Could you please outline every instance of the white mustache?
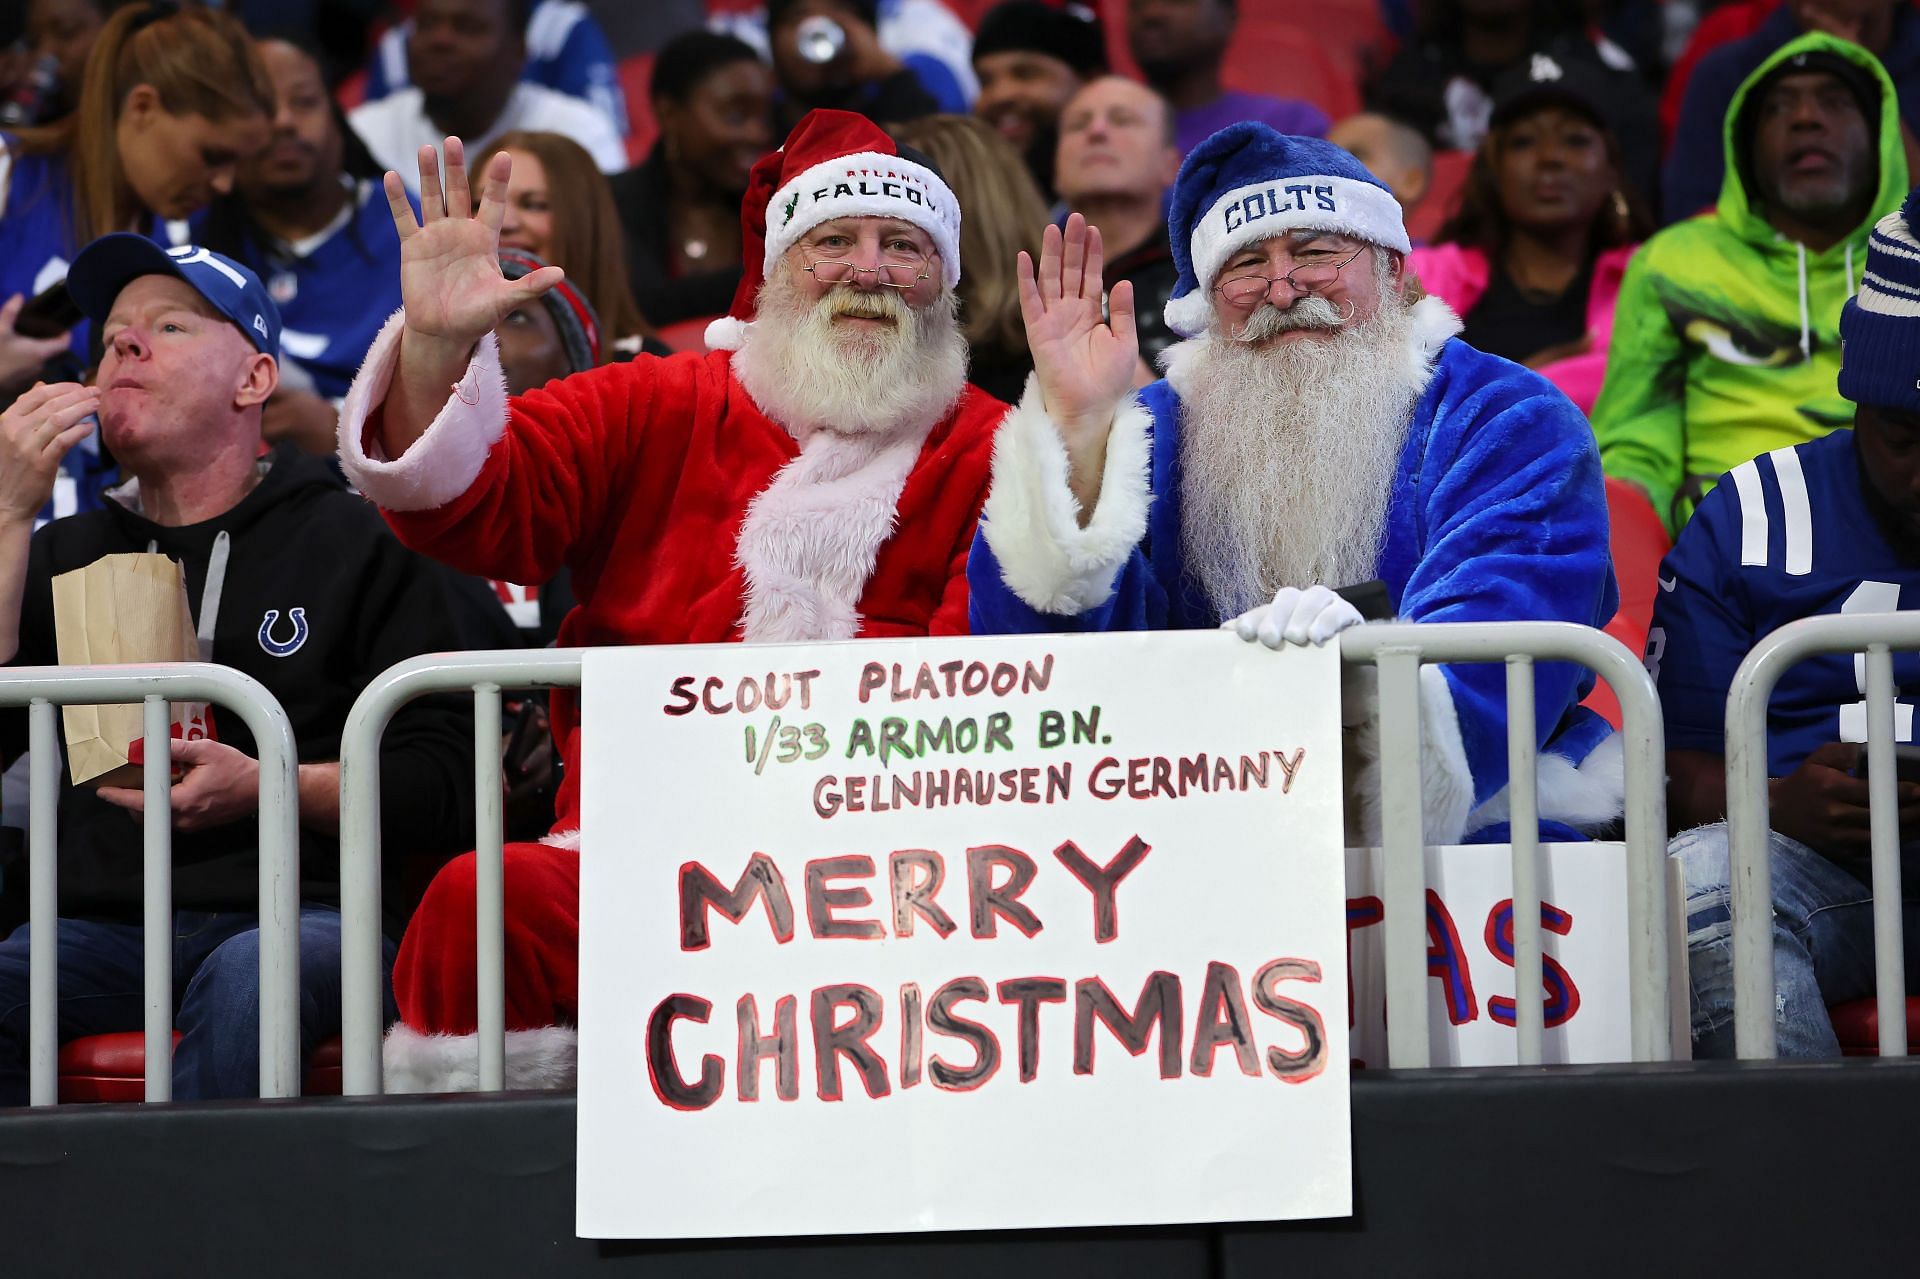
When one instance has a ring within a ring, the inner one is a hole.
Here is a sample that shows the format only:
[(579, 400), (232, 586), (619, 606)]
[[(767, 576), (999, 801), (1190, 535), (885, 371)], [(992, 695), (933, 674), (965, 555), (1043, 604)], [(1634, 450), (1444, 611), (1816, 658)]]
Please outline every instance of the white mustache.
[(1282, 309), (1263, 303), (1239, 327), (1225, 335), (1234, 340), (1244, 342), (1257, 342), (1285, 332), (1299, 330), (1337, 330), (1348, 324), (1354, 315), (1350, 305), (1344, 314), (1327, 299), (1318, 295), (1306, 295), (1295, 300), (1289, 307)]

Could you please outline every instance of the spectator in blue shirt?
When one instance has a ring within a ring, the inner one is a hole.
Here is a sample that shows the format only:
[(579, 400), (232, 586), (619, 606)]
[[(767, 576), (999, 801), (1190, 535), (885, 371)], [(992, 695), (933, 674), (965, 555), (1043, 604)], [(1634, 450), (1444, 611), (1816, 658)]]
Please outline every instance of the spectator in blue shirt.
[[(525, 31), (526, 57), (521, 80), (585, 101), (602, 113), (623, 139), (629, 132), (628, 109), (620, 83), (617, 63), (608, 39), (586, 4), (573, 0), (537, 0)], [(407, 50), (414, 23), (409, 18), (384, 32), (367, 67), (365, 101), (374, 101), (411, 85)]]
[[(130, 229), (157, 236), (157, 218), (185, 218), (231, 187), (239, 163), (266, 144), (273, 91), (238, 22), (216, 11), (143, 6), (123, 9), (110, 20), (94, 44), (77, 111), (51, 126), (0, 135), (0, 303), (33, 297), (62, 281), (79, 248), (99, 234)], [(0, 329), (0, 402), (9, 401), (34, 380), (53, 347), (21, 339), (9, 313)], [(87, 363), (87, 325), (78, 322), (71, 331), (69, 376)]]
[(1680, 115), (1663, 169), (1663, 221), (1672, 223), (1711, 208), (1721, 189), (1725, 168), (1723, 121), (1736, 90), (1775, 50), (1808, 31), (1821, 31), (1859, 44), (1878, 57), (1895, 84), (1910, 158), (1914, 155), (1913, 134), (1920, 129), (1920, 16), (1903, 0), (1848, 0), (1843, 4), (1824, 4), (1814, 0), (1787, 0), (1752, 34), (1713, 50), (1699, 62), (1687, 84)]
[(262, 429), (270, 443), (289, 439), (311, 453), (330, 455), (335, 448), (336, 409), (381, 325), (400, 305), (398, 282), (399, 247), (377, 165), (347, 125), (325, 84), (317, 52), (284, 39), (263, 40), (257, 48), (272, 80), (278, 103), (269, 147), (241, 169), (238, 188), (193, 222), (193, 240), (244, 263), (261, 278), (283, 316), (281, 385), (266, 407)]
[[(1920, 190), (1881, 221), (1870, 238), (1864, 285), (1843, 310), (1841, 393), (1856, 404), (1855, 427), (1744, 462), (1706, 496), (1663, 565), (1646, 663), (1657, 681), (1666, 721), (1670, 819), (1683, 832), (1671, 845), (1686, 880), (1694, 1056), (1731, 1057), (1734, 1051), (1729, 855), (1727, 838), (1724, 722), (1731, 677), (1755, 643), (1784, 624), (1811, 616), (1887, 612), (1920, 607), (1920, 394), (1913, 377), (1912, 352), (1920, 347)], [(1860, 744), (1866, 740), (1864, 662), (1841, 653), (1803, 661), (1784, 674), (1769, 703), (1770, 850), (1778, 1052), (1784, 1057), (1836, 1057), (1840, 1049), (1826, 1008), (1873, 993), (1874, 969), (1868, 790)], [(1901, 825), (1911, 833), (1920, 821), (1920, 785), (1903, 774), (1898, 786)], [(1920, 688), (1920, 653), (1895, 655), (1895, 688)], [(1914, 742), (1914, 701), (1895, 702), (1895, 739)], [(1920, 864), (1908, 858), (1907, 929), (1920, 925), (1912, 897)], [(1920, 948), (1908, 948), (1909, 984)]]

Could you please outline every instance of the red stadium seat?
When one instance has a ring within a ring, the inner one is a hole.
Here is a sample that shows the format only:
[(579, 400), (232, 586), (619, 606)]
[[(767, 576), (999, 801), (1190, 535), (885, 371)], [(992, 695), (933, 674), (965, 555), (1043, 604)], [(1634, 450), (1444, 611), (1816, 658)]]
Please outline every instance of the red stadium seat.
[[(1611, 530), (1611, 552), (1621, 599), (1617, 614), (1603, 629), (1637, 654), (1644, 652), (1658, 590), (1659, 565), (1672, 542), (1651, 502), (1636, 487), (1609, 477), (1605, 482)], [(1619, 728), (1622, 718), (1618, 702), (1608, 685), (1598, 682), (1584, 703)]]
[[(123, 1032), (82, 1037), (63, 1044), (58, 1057), (59, 1099), (62, 1103), (111, 1102), (141, 1102), (144, 1098), (144, 1036), (142, 1032)], [(341, 1044), (337, 1036), (321, 1044), (310, 1059), (303, 1083), (303, 1096), (335, 1096), (341, 1093)], [(175, 1031), (174, 1044), (181, 1038)]]
[(1406, 220), (1409, 235), (1415, 245), (1433, 242), (1444, 224), (1457, 211), (1473, 157), (1473, 151), (1445, 150), (1434, 153), (1432, 172), (1427, 193)]
[(716, 316), (707, 316), (678, 321), (661, 327), (658, 331), (659, 339), (676, 352), (704, 352), (708, 349), (705, 342), (705, 329)]
[(641, 163), (658, 133), (651, 108), (649, 90), (655, 54), (648, 52), (627, 57), (618, 64), (619, 80), (627, 108), (629, 127), (626, 148), (630, 163)]
[(1328, 43), (1293, 27), (1276, 24), (1259, 24), (1250, 29), (1244, 21), (1230, 44), (1222, 71), (1222, 81), (1230, 88), (1311, 102), (1336, 121), (1359, 110), (1361, 102), (1353, 65)]
[[(1834, 1029), (1843, 1053), (1848, 1056), (1875, 1056), (1879, 1050), (1879, 1032), (1877, 999), (1868, 997), (1829, 1008)], [(1909, 1055), (1920, 1043), (1920, 996), (1908, 996), (1907, 1012)]]

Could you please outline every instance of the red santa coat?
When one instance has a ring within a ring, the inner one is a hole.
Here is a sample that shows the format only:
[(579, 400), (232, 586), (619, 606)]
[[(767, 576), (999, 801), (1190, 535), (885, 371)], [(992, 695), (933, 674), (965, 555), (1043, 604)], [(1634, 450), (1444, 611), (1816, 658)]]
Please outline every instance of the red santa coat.
[[(559, 629), (561, 645), (782, 641), (966, 633), (966, 560), (988, 485), (994, 432), (1007, 407), (970, 387), (942, 420), (896, 436), (813, 434), (802, 441), (766, 416), (732, 374), (730, 353), (649, 358), (593, 370), (508, 401), (491, 335), (427, 432), (399, 460), (386, 460), (371, 443), (396, 362), (400, 315), (378, 337), (341, 410), (342, 467), (363, 493), (378, 503), (403, 543), (473, 575), (520, 582), (543, 582), (565, 563), (579, 603)], [(579, 716), (573, 695), (554, 692), (551, 723), (566, 766), (552, 846), (509, 845), (505, 851), (508, 1087), (557, 1086), (572, 1081), (577, 991)], [(474, 859), (470, 854), (442, 868), (407, 930), (392, 979), (402, 1019), (383, 1050), (389, 1091), (440, 1091), (477, 1086)]]
[[(518, 582), (541, 582), (568, 565), (579, 606), (560, 626), (562, 646), (808, 640), (966, 633), (966, 559), (988, 484), (994, 431), (1007, 407), (970, 386), (944, 419), (901, 438), (815, 434), (803, 443), (761, 411), (731, 372), (729, 352), (640, 359), (573, 376), (507, 402), (491, 335), (443, 413), (397, 463), (369, 451), (369, 407), (384, 399), (398, 347), (398, 315), (377, 340), (342, 412), (342, 463), (359, 490), (379, 504), (403, 543), (469, 574)], [(555, 831), (578, 828), (579, 720), (573, 696), (554, 694), (552, 723), (566, 766)]]

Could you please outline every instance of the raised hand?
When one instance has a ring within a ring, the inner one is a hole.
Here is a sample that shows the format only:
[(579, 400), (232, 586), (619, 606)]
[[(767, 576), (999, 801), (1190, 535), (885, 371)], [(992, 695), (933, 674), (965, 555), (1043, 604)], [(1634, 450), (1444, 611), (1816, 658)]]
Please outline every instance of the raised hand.
[(25, 392), (0, 416), (0, 522), (29, 525), (51, 497), (60, 459), (94, 429), (90, 417), (99, 409), (100, 390), (74, 383), (36, 384)]
[(422, 147), (418, 155), (422, 217), (416, 221), (397, 173), (387, 172), (384, 185), (401, 246), (401, 283), (408, 339), (466, 352), (519, 304), (544, 294), (564, 277), (559, 267), (550, 266), (509, 282), (499, 268), (497, 254), (512, 160), (505, 152), (496, 155), (485, 172), (477, 218), (472, 214), (470, 189), (462, 145), (456, 137), (445, 138), (445, 186), (433, 147)]
[(1108, 302), (1109, 319), (1102, 314), (1104, 257), (1100, 232), (1076, 212), (1068, 217), (1064, 231), (1051, 225), (1045, 228), (1038, 270), (1024, 251), (1018, 258), (1019, 295), (1028, 342), (1047, 411), (1073, 447), (1077, 437), (1096, 435), (1103, 440), (1117, 405), (1129, 391), (1139, 356), (1131, 282), (1117, 283)]

